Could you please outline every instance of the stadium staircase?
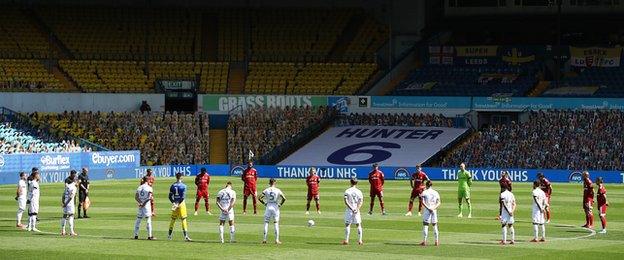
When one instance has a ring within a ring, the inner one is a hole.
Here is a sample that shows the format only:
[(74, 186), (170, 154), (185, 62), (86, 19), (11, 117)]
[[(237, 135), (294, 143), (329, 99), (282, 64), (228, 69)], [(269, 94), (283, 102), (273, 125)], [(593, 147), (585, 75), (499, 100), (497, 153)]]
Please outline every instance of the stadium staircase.
[(328, 55), (328, 60), (339, 60), (344, 54), (348, 48), (351, 42), (353, 41), (363, 25), (366, 18), (363, 14), (354, 14), (349, 21), (336, 41), (335, 44), (330, 51)]
[(550, 81), (539, 81), (533, 89), (531, 90), (530, 91), (528, 95), (530, 97), (537, 97), (541, 95), (545, 90), (547, 90), (550, 84)]
[(215, 14), (203, 14), (202, 17), (201, 45), (201, 54), (202, 60), (217, 61), (218, 40), (218, 19)]
[(245, 86), (245, 82), (247, 74), (246, 66), (244, 62), (231, 62), (229, 65), (229, 70), (227, 84), (227, 94), (241, 94), (243, 91)]
[(56, 36), (48, 25), (44, 21), (34, 10), (29, 8), (30, 9), (22, 9), (23, 14), (30, 19), (37, 29), (42, 35), (45, 39), (46, 38), (50, 40), (52, 46), (59, 55), (59, 58), (64, 59), (69, 59), (67, 58), (73, 59), (74, 57), (68, 47)]
[(225, 129), (210, 129), (209, 132), (210, 139), (209, 146), (210, 152), (209, 150), (210, 164), (227, 164), (227, 133)]

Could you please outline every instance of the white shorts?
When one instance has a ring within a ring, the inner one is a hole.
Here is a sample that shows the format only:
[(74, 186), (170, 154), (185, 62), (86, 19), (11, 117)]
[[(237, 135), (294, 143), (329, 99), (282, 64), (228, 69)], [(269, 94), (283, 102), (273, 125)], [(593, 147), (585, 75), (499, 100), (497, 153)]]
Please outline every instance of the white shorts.
[(532, 213), (532, 223), (537, 224), (544, 224), (545, 222), (544, 213), (537, 210), (538, 211), (533, 210)]
[(508, 212), (507, 211), (503, 209), (501, 216), (501, 224), (506, 225), (514, 224), (515, 221), (513, 216), (510, 216)]
[(361, 215), (359, 211), (357, 213), (353, 213), (353, 211), (349, 209), (346, 209), (345, 212), (344, 218), (345, 224), (361, 224)]
[(74, 203), (71, 203), (67, 205), (68, 206), (63, 207), (63, 213), (68, 215), (72, 215), (75, 214), (75, 207)]
[(423, 212), (423, 222), (429, 224), (436, 224), (438, 221), (437, 210), (435, 210), (432, 212), (426, 209), (424, 209)]
[(220, 221), (234, 221), (234, 211), (233, 209), (229, 211), (228, 214), (224, 214), (222, 211), (219, 218)]
[(31, 200), (30, 205), (29, 203), (29, 208), (28, 210), (29, 214), (38, 214), (39, 208), (39, 201), (37, 200)]
[(264, 216), (264, 221), (266, 222), (270, 222), (271, 218), (273, 218), (275, 222), (279, 222), (280, 218), (280, 211), (278, 206), (276, 205), (271, 205), (267, 206)]
[(18, 204), (18, 210), (25, 211), (26, 209), (26, 207), (27, 203), (26, 205), (27, 200), (24, 196), (23, 198), (18, 198), (17, 202)]
[(152, 216), (151, 207), (149, 203), (150, 202), (148, 202), (145, 207), (139, 208), (138, 209), (137, 214), (137, 218), (147, 218)]

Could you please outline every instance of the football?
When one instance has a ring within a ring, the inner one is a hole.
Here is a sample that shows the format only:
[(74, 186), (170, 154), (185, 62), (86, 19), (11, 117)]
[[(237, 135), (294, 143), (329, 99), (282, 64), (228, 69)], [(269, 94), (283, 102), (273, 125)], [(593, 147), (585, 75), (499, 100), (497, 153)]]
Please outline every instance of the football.
[(311, 227), (315, 226), (315, 221), (310, 219), (307, 223), (308, 227)]

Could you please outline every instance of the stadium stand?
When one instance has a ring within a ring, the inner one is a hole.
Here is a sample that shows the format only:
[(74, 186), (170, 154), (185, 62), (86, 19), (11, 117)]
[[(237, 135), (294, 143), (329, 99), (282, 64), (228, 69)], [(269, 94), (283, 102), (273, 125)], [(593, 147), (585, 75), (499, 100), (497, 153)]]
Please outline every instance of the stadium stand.
[(35, 129), (24, 123), (18, 120), (12, 120), (8, 117), (4, 115), (0, 115), (1, 122), (0, 125), (0, 154), (11, 154), (34, 153), (59, 152), (79, 152), (85, 150), (72, 140), (64, 140), (57, 142), (52, 135), (39, 129)]
[(521, 66), (501, 65), (466, 65), (464, 66), (428, 65), (422, 68), (415, 69), (408, 77), (399, 84), (393, 92), (396, 95), (433, 96), (490, 96), (494, 94), (506, 94), (516, 96), (525, 96), (528, 92), (538, 81), (536, 77), (537, 67), (533, 65)]
[(209, 124), (207, 114), (202, 113), (186, 114), (155, 112), (144, 113), (136, 112), (113, 113), (101, 112), (71, 112), (57, 114), (34, 113), (31, 117), (38, 121), (48, 122), (56, 130), (80, 137), (114, 150), (125, 150), (136, 149), (141, 150), (141, 163), (145, 165), (184, 164), (204, 164), (209, 162)]
[(0, 91), (12, 91), (16, 92), (23, 91), (65, 92), (73, 90), (67, 87), (66, 87), (50, 72), (49, 72), (39, 60), (33, 60), (27, 59), (23, 60), (5, 59), (0, 59)]
[(453, 127), (454, 123), (452, 118), (448, 118), (442, 115), (430, 114), (418, 114), (400, 113), (390, 114), (392, 113), (384, 114), (360, 113), (353, 113), (337, 120), (335, 124), (339, 126), (358, 125), (394, 126), (424, 126), (447, 127)]
[(443, 159), (441, 164), (445, 167), (454, 167), (465, 161), (469, 167), (531, 168), (544, 169), (580, 169), (613, 170), (624, 168), (624, 153), (621, 152), (624, 147), (624, 112), (618, 110), (584, 111), (559, 110), (549, 111), (530, 112), (529, 121), (522, 123), (513, 122), (510, 124), (492, 125), (476, 133), (474, 137)]
[(49, 44), (44, 34), (37, 30), (33, 23), (17, 8), (13, 6), (0, 5), (0, 57), (5, 58), (16, 59), (47, 58), (50, 52)]
[(388, 28), (375, 21), (372, 17), (366, 16), (358, 32), (345, 51), (344, 56), (346, 61), (355, 62), (373, 62), (375, 58), (374, 54), (388, 38)]
[(322, 107), (315, 108), (309, 107), (288, 107), (284, 108), (254, 108), (245, 110), (242, 114), (231, 116), (228, 122), (228, 160), (230, 164), (243, 164), (247, 159), (248, 151), (252, 151), (255, 154), (256, 158), (260, 158), (271, 151), (276, 147), (295, 136), (307, 128), (330, 116), (332, 110)]
[(624, 68), (620, 67), (605, 68), (599, 67), (593, 67), (589, 68), (578, 69), (578, 73), (572, 73), (561, 81), (559, 88), (552, 87), (541, 95), (543, 96), (557, 96), (580, 97), (586, 96), (599, 97), (620, 97), (624, 96)]

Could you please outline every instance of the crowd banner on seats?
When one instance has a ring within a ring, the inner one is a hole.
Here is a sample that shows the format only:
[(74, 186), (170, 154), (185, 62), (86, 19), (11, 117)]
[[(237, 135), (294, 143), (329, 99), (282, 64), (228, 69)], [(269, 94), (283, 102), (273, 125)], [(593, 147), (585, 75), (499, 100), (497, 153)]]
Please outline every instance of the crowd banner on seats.
[(571, 56), (570, 63), (571, 66), (582, 67), (620, 67), (620, 61), (622, 48), (618, 47), (612, 48), (590, 47), (586, 48), (570, 47), (570, 52)]

